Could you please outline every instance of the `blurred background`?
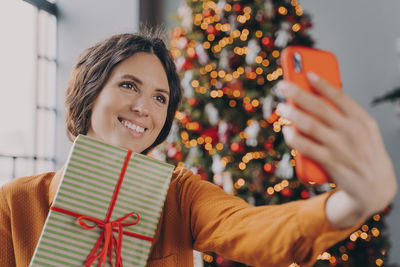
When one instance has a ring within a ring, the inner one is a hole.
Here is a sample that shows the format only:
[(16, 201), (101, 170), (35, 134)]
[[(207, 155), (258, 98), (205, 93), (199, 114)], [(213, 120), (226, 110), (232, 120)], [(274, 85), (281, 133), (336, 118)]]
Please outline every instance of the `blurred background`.
[[(58, 170), (66, 161), (71, 144), (66, 137), (65, 128), (64, 94), (72, 67), (80, 52), (94, 43), (117, 33), (138, 31), (140, 24), (155, 25), (163, 25), (168, 33), (183, 23), (177, 19), (176, 12), (182, 4), (182, 0), (116, 0), (112, 1), (98, 0), (1, 0), (0, 5), (0, 123), (0, 185), (14, 178), (42, 172)], [(346, 1), (342, 0), (332, 1), (304, 0), (299, 2), (313, 21), (308, 33), (314, 41), (314, 47), (332, 51), (338, 57), (344, 90), (370, 113), (378, 121), (386, 147), (394, 163), (397, 175), (400, 180), (400, 121), (399, 102), (389, 100), (375, 106), (371, 105), (373, 100), (386, 94), (396, 88), (400, 87), (400, 28), (398, 24), (400, 17), (400, 2), (396, 0), (389, 0), (382, 2), (367, 0)], [(375, 264), (367, 266), (384, 266), (400, 262), (400, 198), (398, 193), (389, 212), (385, 218), (386, 224), (384, 231), (391, 248), (384, 246), (388, 251), (388, 260), (383, 264), (374, 260)], [(224, 261), (216, 262), (217, 257), (213, 254), (209, 264), (223, 267)], [(258, 1), (225, 1), (249, 3)], [(291, 1), (271, 1), (276, 4)], [(235, 266), (233, 262), (224, 266)], [(208, 264), (204, 257), (204, 264)], [(217, 3), (223, 1), (213, 0)]]

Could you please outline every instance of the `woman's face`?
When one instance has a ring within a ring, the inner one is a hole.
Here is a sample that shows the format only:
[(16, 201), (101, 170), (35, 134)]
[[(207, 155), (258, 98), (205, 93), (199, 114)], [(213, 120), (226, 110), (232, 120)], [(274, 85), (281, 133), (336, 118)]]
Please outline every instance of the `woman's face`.
[(169, 97), (169, 86), (167, 76), (160, 60), (155, 55), (143, 52), (139, 52), (128, 58), (117, 65), (113, 70), (108, 80), (95, 101), (92, 111), (89, 128), (87, 135), (115, 146), (121, 147), (139, 153), (143, 151), (153, 144), (163, 127), (166, 120)]

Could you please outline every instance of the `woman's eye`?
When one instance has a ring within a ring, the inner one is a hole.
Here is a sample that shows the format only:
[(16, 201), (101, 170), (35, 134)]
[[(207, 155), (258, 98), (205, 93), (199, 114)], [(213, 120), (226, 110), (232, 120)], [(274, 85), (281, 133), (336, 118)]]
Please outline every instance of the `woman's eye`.
[(166, 97), (165, 97), (162, 95), (158, 95), (154, 97), (156, 98), (155, 99), (161, 103), (165, 104), (166, 102)]
[(122, 87), (126, 89), (132, 90), (136, 90), (137, 89), (135, 85), (133, 83), (129, 82), (123, 82), (119, 85)]

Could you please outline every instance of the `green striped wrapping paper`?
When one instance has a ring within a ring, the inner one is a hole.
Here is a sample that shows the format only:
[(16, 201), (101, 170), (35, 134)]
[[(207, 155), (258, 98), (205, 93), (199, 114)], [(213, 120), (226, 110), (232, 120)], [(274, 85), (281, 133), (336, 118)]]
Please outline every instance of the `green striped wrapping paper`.
[[(81, 135), (76, 138), (72, 148), (62, 180), (53, 202), (54, 206), (102, 220), (105, 219), (123, 164), (128, 151), (109, 145), (88, 137)], [(137, 212), (140, 216), (140, 222), (136, 225), (124, 227), (123, 230), (147, 236), (154, 237), (169, 185), (174, 166), (161, 162), (140, 154), (132, 153), (110, 221), (115, 220), (131, 212)], [(42, 233), (30, 266), (83, 266), (103, 229), (98, 227), (91, 230), (84, 229), (77, 222), (77, 218), (50, 210)], [(151, 242), (126, 235), (123, 235), (123, 243), (121, 253), (124, 266), (145, 266), (150, 252)], [(106, 266), (110, 266), (108, 257)], [(94, 264), (98, 265), (98, 259)]]

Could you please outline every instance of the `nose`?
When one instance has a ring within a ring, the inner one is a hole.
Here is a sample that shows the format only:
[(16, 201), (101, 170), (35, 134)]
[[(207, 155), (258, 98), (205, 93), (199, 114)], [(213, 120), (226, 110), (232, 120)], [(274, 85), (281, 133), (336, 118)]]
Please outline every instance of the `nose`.
[(150, 104), (148, 100), (147, 100), (143, 97), (142, 97), (138, 99), (131, 105), (131, 111), (137, 114), (137, 115), (146, 117), (149, 116), (150, 108)]

